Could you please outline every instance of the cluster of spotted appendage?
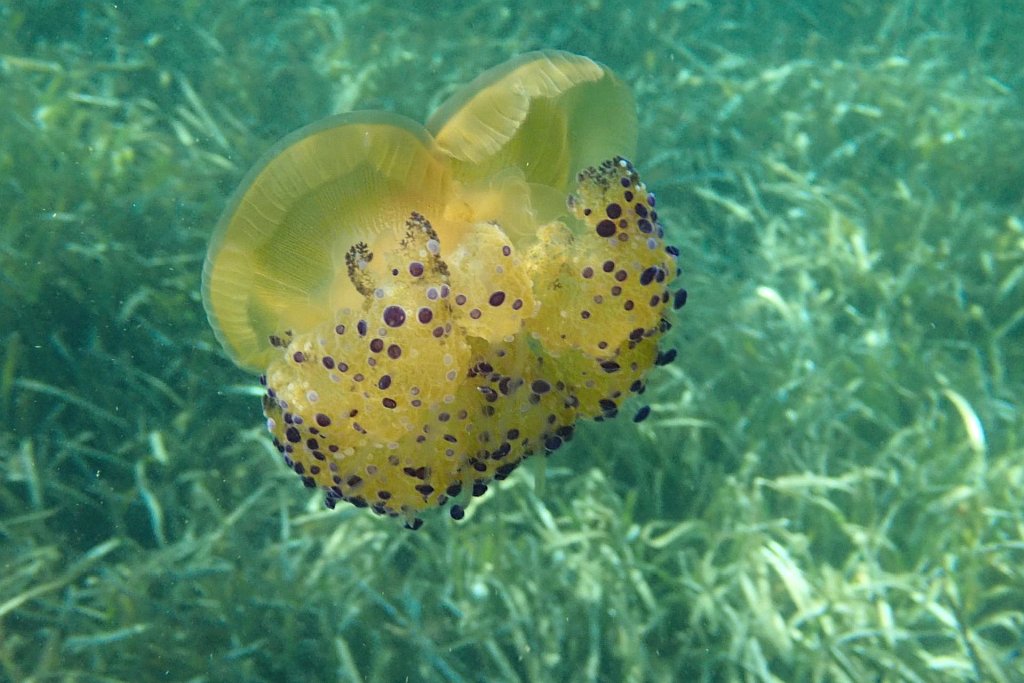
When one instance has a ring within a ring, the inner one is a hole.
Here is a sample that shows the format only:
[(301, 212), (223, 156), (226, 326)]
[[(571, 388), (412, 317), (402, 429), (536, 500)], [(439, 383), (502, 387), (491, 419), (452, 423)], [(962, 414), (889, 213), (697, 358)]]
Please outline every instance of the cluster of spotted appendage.
[[(505, 479), (527, 455), (554, 451), (571, 438), (576, 420), (613, 418), (630, 394), (642, 393), (647, 371), (674, 358), (674, 351), (658, 352), (658, 340), (669, 328), (666, 311), (685, 304), (686, 290), (668, 290), (677, 273), (677, 249), (664, 243), (654, 201), (628, 161), (618, 158), (582, 172), (568, 206), (579, 222), (574, 228), (559, 221), (539, 228), (538, 239), (521, 253), (497, 224), (480, 224), (471, 239), (451, 249), (441, 242), (426, 216), (411, 214), (400, 248), (388, 254), (373, 254), (372, 245), (354, 244), (347, 258), (350, 279), (366, 300), (360, 310), (346, 310), (316, 329), (302, 333), (285, 332), (270, 339), (283, 352), (261, 379), (267, 390), (262, 403), (276, 448), (307, 486), (324, 489), (329, 508), (341, 500), (383, 515), (402, 517), (412, 529), (420, 525), (419, 511), (449, 503), (452, 518), (464, 516), (464, 491), (481, 496), (492, 479)], [(389, 258), (386, 278), (371, 278), (367, 266), (375, 258)], [(639, 421), (650, 412), (643, 406), (634, 418)]]

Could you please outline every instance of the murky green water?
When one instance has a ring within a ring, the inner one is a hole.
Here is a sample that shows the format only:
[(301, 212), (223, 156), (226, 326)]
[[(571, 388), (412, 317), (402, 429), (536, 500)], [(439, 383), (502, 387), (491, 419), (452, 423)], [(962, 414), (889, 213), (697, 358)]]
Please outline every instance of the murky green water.
[[(233, 1), (222, 3), (5, 2), (0, 9), (0, 680), (719, 681), (1024, 681), (1024, 242), (1024, 12), (1000, 3), (587, 2), (571, 6), (407, 3), (275, 3)], [(461, 522), (430, 512), (417, 532), (349, 505), (330, 511), (287, 470), (266, 434), (255, 377), (235, 368), (213, 336), (200, 301), (200, 271), (213, 227), (245, 171), (280, 137), (323, 116), (353, 109), (384, 109), (421, 121), (461, 84), (513, 55), (539, 48), (567, 49), (607, 64), (632, 88), (638, 104), (640, 140), (634, 162), (652, 191), (690, 296), (663, 344), (679, 352), (613, 420), (578, 424), (574, 439), (549, 458), (535, 457), (472, 504)], [(640, 424), (628, 419), (644, 404), (652, 410)]]

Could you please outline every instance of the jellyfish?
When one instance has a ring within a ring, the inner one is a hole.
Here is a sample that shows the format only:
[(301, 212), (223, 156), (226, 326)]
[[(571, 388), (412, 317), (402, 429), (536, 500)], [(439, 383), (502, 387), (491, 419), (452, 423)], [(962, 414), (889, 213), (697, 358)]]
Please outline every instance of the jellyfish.
[(642, 391), (649, 371), (669, 356), (658, 345), (670, 325), (670, 310), (685, 301), (685, 290), (675, 287), (678, 250), (666, 242), (654, 199), (631, 162), (637, 138), (636, 108), (630, 90), (607, 68), (587, 58), (556, 50), (526, 54), (489, 70), (457, 91), (423, 125), (389, 112), (357, 112), (330, 117), (286, 136), (246, 175), (220, 219), (203, 268), (203, 300), (213, 330), (233, 362), (259, 375), (267, 427), (283, 460), (309, 487), (323, 490), (328, 507), (345, 502), (419, 527), (424, 510), (448, 505), (452, 518), (462, 518), (466, 499), (483, 494), (492, 480), (506, 479), (528, 455), (552, 452), (571, 439), (577, 420), (614, 418), (627, 398)]

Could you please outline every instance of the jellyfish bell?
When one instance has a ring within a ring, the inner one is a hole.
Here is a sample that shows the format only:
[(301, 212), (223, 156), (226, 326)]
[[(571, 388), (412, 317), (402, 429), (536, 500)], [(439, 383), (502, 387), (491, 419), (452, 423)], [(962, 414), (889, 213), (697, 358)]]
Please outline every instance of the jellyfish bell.
[(636, 104), (628, 87), (605, 67), (588, 58), (560, 51), (546, 50), (527, 53), (488, 70), (450, 96), (427, 121), (426, 128), (435, 138), (438, 148), (453, 160), (456, 177), (465, 180), (484, 178), (511, 166), (522, 171), (526, 181), (559, 190), (563, 199), (578, 171), (616, 156), (633, 157), (637, 136)]
[[(372, 244), (375, 252), (393, 249), (401, 237), (410, 213), (441, 214), (449, 192), (450, 173), (423, 127), (407, 118), (384, 112), (355, 112), (332, 117), (298, 130), (278, 142), (247, 175), (225, 209), (211, 241), (203, 271), (203, 299), (210, 322), (220, 342), (238, 365), (253, 371), (263, 370), (277, 351), (270, 341), (291, 330), (305, 330), (342, 308), (355, 306), (362, 300), (347, 273), (346, 256), (354, 243)], [(365, 266), (375, 272), (384, 267), (382, 259), (370, 260)]]

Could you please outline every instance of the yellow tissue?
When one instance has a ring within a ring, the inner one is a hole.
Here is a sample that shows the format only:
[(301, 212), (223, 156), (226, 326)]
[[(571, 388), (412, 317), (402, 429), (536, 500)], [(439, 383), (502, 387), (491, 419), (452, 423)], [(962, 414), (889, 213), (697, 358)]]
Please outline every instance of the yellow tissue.
[[(340, 500), (418, 525), (420, 511), (463, 499), (462, 490), (480, 495), (492, 479), (505, 479), (526, 456), (553, 451), (571, 438), (577, 418), (612, 418), (630, 395), (642, 392), (648, 370), (675, 355), (657, 350), (671, 308), (685, 302), (685, 291), (670, 292), (678, 251), (666, 243), (653, 198), (628, 160), (636, 140), (636, 109), (628, 89), (608, 69), (584, 57), (553, 51), (526, 54), (483, 74), (442, 105), (424, 127), (403, 117), (373, 111), (335, 116), (286, 137), (250, 172), (228, 205), (211, 242), (203, 273), (203, 300), (213, 328), (228, 354), (242, 367), (262, 373), (264, 413), (277, 450), (307, 486), (322, 489), (331, 508)], [(464, 503), (449, 507), (453, 518), (462, 518)]]

